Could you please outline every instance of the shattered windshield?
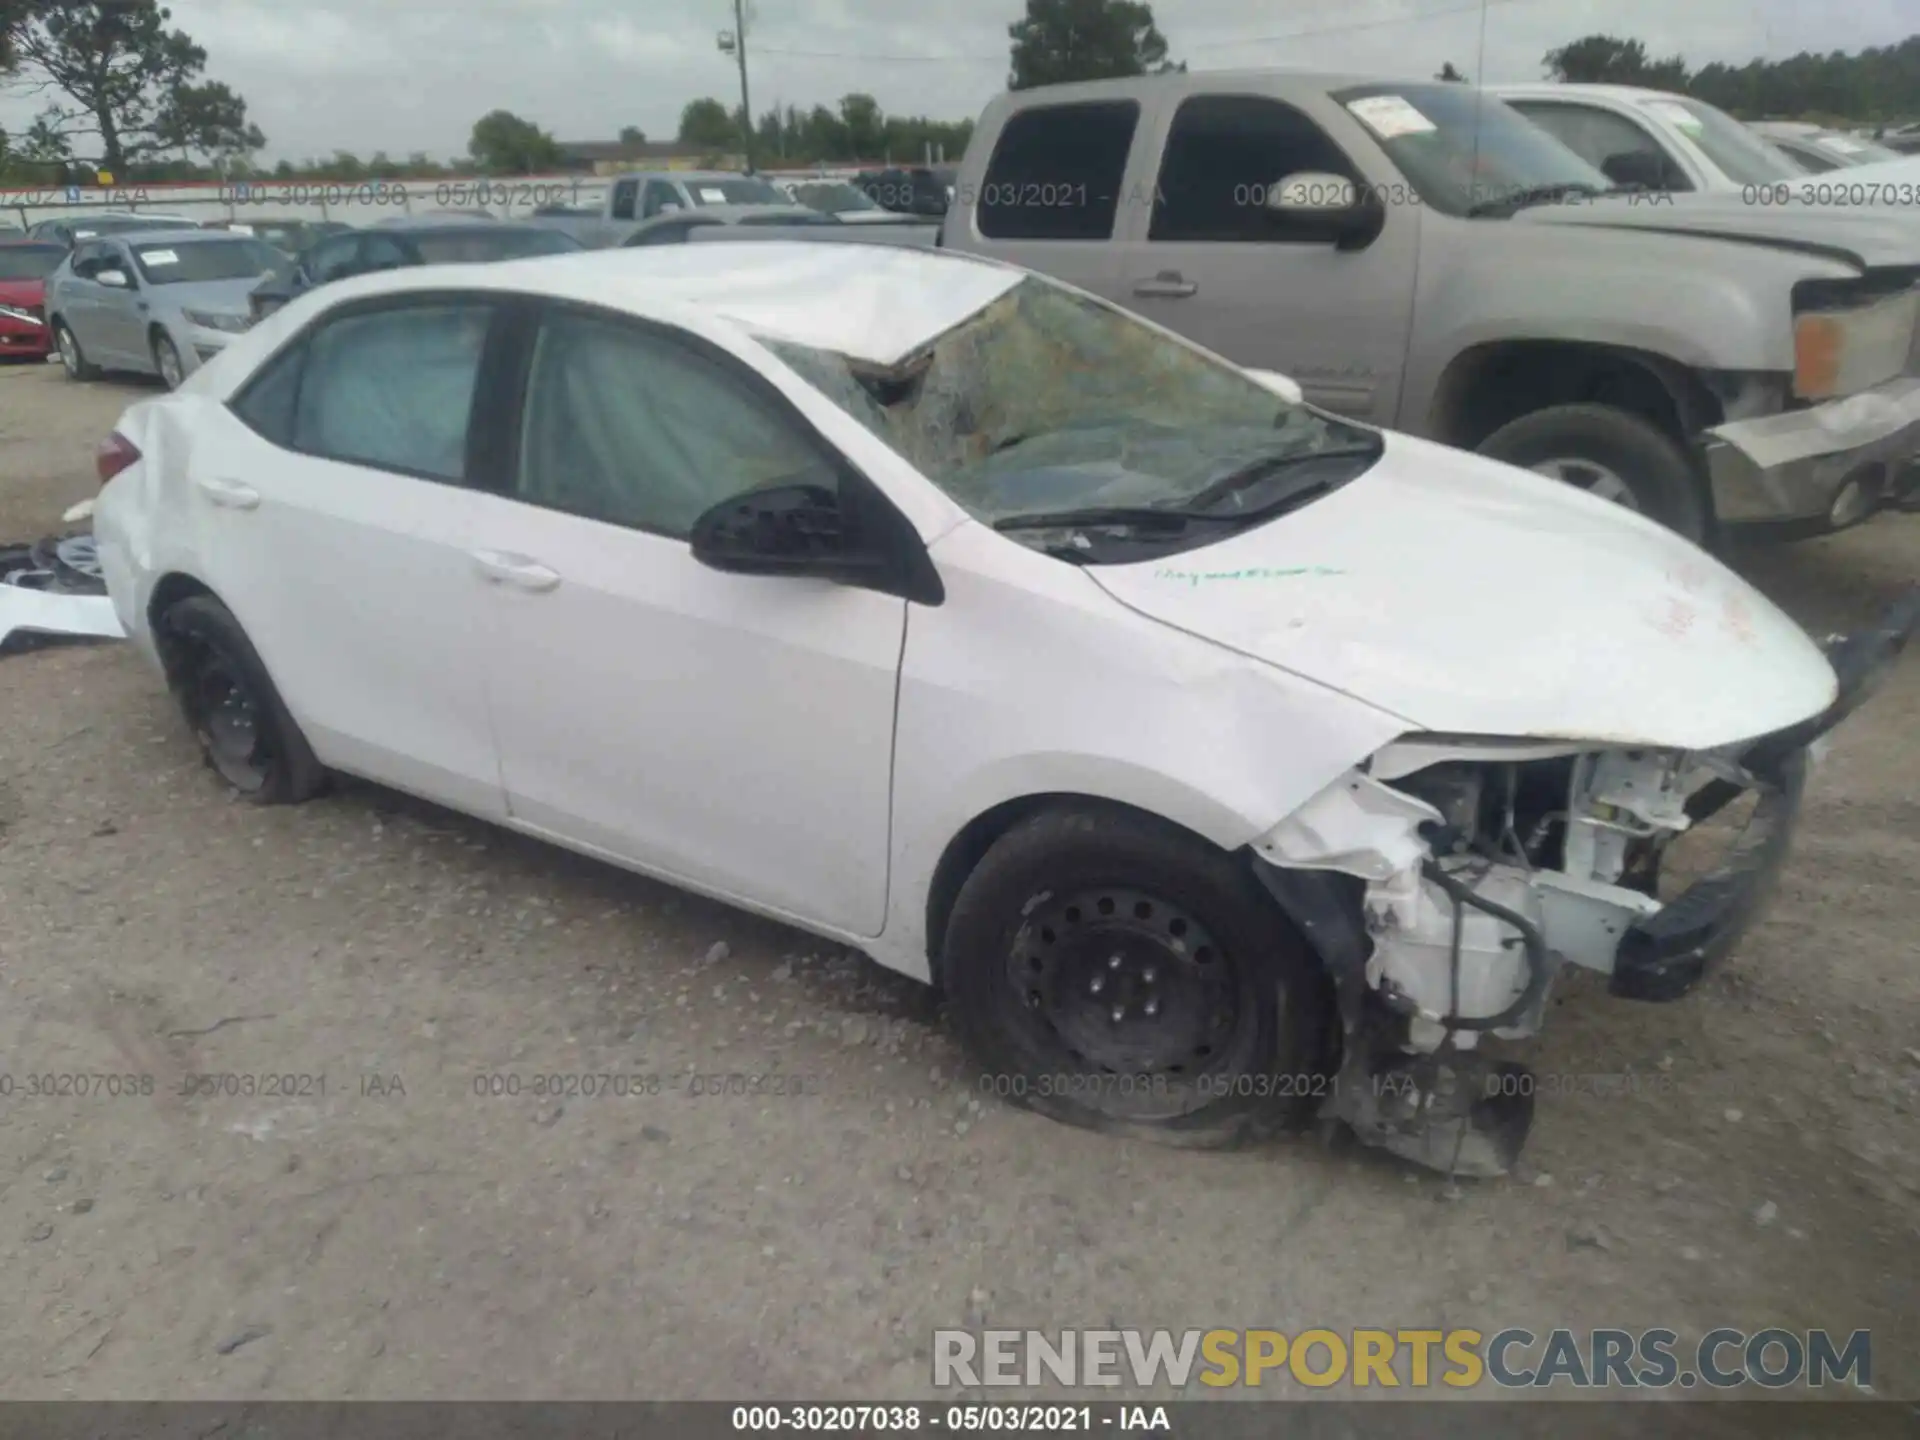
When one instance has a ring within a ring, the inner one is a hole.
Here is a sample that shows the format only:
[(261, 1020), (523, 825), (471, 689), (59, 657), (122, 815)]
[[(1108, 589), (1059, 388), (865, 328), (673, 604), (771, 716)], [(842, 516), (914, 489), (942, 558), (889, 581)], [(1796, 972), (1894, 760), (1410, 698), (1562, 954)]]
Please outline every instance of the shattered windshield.
[(1154, 510), (1201, 519), (1256, 518), (1275, 501), (1273, 478), (1299, 461), (1340, 460), (1337, 474), (1315, 468), (1316, 494), (1363, 471), (1378, 454), (1377, 434), (1282, 399), (1238, 368), (1172, 338), (1125, 313), (1031, 276), (895, 367), (877, 368), (819, 349), (770, 338), (765, 343), (789, 366), (896, 450), (978, 520), (1010, 529), (1022, 518), (1103, 510)]

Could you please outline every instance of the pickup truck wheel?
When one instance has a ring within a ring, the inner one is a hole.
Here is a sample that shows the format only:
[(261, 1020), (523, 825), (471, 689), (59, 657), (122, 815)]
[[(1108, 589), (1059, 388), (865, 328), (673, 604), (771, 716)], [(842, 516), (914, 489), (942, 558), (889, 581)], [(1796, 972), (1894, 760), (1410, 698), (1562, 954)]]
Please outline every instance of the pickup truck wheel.
[(1186, 1146), (1226, 1146), (1300, 1122), (1331, 1085), (1323, 1064), (1333, 1020), (1329, 992), (1308, 951), (1241, 861), (1171, 827), (1118, 807), (1091, 805), (1046, 810), (1016, 826), (990, 848), (960, 890), (946, 930), (942, 971), (956, 1028), (978, 1067), (980, 1091), (1070, 1124)]
[(1584, 488), (1597, 496), (1628, 506), (1699, 544), (1706, 534), (1708, 509), (1701, 483), (1685, 451), (1664, 432), (1643, 417), (1611, 406), (1585, 403), (1554, 406), (1522, 417), (1497, 430), (1477, 447), (1481, 454)]
[(158, 635), (170, 685), (211, 769), (248, 800), (262, 804), (298, 803), (318, 793), (325, 784), (325, 771), (275, 689), (260, 658), (232, 613), (211, 595), (198, 595), (176, 602), (161, 616)]

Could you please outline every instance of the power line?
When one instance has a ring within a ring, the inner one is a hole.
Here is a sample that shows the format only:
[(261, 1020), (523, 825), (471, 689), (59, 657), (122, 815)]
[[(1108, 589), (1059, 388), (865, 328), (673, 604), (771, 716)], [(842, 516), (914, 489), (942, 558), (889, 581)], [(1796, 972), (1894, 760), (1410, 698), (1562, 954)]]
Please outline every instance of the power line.
[[(1473, 0), (1466, 3), (1429, 11), (1260, 36), (1251, 36), (1184, 47), (1188, 53), (1214, 51), (1415, 24), (1458, 15), (1481, 13), (1490, 6), (1531, 3), (1535, 0)], [(797, 50), (757, 45), (757, 54), (794, 58), (892, 63), (977, 64), (1007, 65), (1009, 54), (983, 55), (913, 55)]]

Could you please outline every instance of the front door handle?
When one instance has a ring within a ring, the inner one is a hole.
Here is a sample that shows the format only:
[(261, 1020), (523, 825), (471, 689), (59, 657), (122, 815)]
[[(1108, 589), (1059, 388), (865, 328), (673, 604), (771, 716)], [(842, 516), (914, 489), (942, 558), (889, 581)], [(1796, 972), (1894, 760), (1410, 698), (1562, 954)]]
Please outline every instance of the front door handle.
[(226, 508), (249, 510), (257, 508), (262, 500), (259, 492), (251, 487), (233, 480), (204, 477), (197, 481), (199, 488), (214, 505)]
[(490, 550), (471, 551), (471, 557), (482, 576), (492, 583), (512, 585), (516, 588), (536, 593), (551, 591), (560, 584), (561, 578), (557, 572), (527, 556)]
[(1133, 292), (1136, 296), (1160, 298), (1184, 298), (1197, 294), (1198, 283), (1187, 280), (1177, 271), (1163, 271), (1151, 279), (1136, 282)]

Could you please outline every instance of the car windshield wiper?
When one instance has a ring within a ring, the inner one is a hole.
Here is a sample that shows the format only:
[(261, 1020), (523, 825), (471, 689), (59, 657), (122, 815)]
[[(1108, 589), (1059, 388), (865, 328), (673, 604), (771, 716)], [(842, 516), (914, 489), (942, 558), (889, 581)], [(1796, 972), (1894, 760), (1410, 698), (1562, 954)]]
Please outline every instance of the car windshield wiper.
[(1009, 516), (993, 522), (993, 528), (1001, 532), (1043, 529), (1067, 529), (1098, 526), (1136, 526), (1172, 532), (1183, 530), (1191, 522), (1237, 523), (1246, 517), (1239, 514), (1222, 514), (1182, 508), (1106, 506), (1062, 510)]
[[(1231, 471), (1187, 499), (1184, 508), (1198, 510), (1290, 470), (1298, 470), (1318, 462), (1351, 459), (1377, 460), (1384, 453), (1384, 441), (1376, 437), (1368, 443), (1323, 450), (1312, 450), (1265, 457)], [(1315, 497), (1331, 489), (1336, 482), (1317, 477), (1309, 483), (1285, 491), (1263, 506), (1226, 512), (1224, 518), (1245, 518), (1270, 513), (1276, 509)], [(1207, 510), (1209, 516), (1220, 516), (1222, 512)]]
[(1469, 206), (1466, 212), (1468, 218), (1511, 214), (1521, 209), (1542, 204), (1554, 203), (1576, 195), (1591, 197), (1612, 192), (1585, 182), (1559, 182), (1514, 190), (1502, 196), (1477, 202)]

